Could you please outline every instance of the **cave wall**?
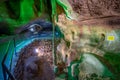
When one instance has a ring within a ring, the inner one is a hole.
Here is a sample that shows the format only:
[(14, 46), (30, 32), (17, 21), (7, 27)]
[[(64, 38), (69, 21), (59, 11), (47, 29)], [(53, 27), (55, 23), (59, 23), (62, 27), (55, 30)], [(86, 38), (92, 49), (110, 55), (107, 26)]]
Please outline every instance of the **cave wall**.
[[(119, 63), (117, 59), (118, 55), (120, 55), (120, 46), (119, 48), (120, 42), (120, 0), (69, 0), (63, 1), (65, 0), (57, 0), (58, 5), (64, 9), (64, 12), (62, 12), (59, 14), (57, 14), (58, 21), (56, 21), (56, 25), (58, 25), (60, 29), (64, 36), (63, 41), (67, 40), (70, 44), (69, 47), (66, 47), (70, 50), (74, 50), (79, 52), (76, 54), (83, 54), (89, 52), (99, 56), (101, 56), (107, 61), (102, 64), (110, 63), (110, 65), (114, 68), (110, 68), (110, 66), (106, 65), (106, 66), (110, 71), (116, 75), (116, 79), (119, 79), (120, 67)], [(71, 10), (68, 4), (65, 4), (66, 2), (67, 1), (69, 1), (70, 4), (72, 8)], [(67, 49), (63, 49), (63, 50), (66, 55), (67, 52)], [(61, 43), (59, 44), (64, 44), (61, 40)], [(68, 55), (69, 57), (67, 58), (70, 58), (69, 54), (71, 54), (70, 52)], [(113, 37), (113, 39), (110, 39), (110, 37)], [(110, 75), (107, 73), (102, 73), (105, 74)], [(61, 54), (63, 52), (61, 52), (62, 50), (60, 50)], [(73, 53), (74, 57), (75, 59), (75, 55)], [(72, 16), (75, 15), (77, 16)], [(64, 53), (63, 55), (64, 58)], [(111, 70), (114, 69), (113, 71)], [(58, 7), (57, 9), (59, 9)], [(97, 43), (99, 44), (96, 44)], [(86, 46), (88, 47), (85, 47)], [(93, 48), (95, 49), (92, 49)], [(112, 57), (113, 56), (115, 57)], [(116, 62), (113, 62), (114, 61)]]
[[(115, 16), (119, 16), (120, 14), (120, 0), (65, 0), (67, 1), (61, 0), (16, 0), (18, 1), (12, 0), (1, 0), (0, 3), (0, 19), (1, 23), (5, 22), (3, 23), (9, 24), (5, 27), (9, 27), (10, 31), (11, 32), (13, 33), (16, 28), (21, 26), (24, 25), (30, 21), (35, 20), (37, 18), (41, 18), (47, 20), (52, 21), (53, 16), (51, 15), (55, 14), (56, 15), (58, 19), (58, 15), (62, 13), (65, 13), (68, 18), (78, 20), (76, 19), (83, 20), (94, 18), (104, 17)], [(3, 34), (5, 33), (0, 33)], [(1, 27), (2, 29), (2, 26)]]
[[(4, 29), (5, 31), (7, 27), (8, 31), (9, 32), (7, 33), (14, 34), (14, 30), (17, 28), (26, 24), (30, 21), (34, 20), (38, 18), (45, 19), (43, 20), (51, 21), (51, 12), (52, 14), (51, 5), (51, 0), (16, 0), (18, 1), (14, 0), (4, 0), (0, 1), (0, 23), (2, 24), (3, 23), (7, 25), (5, 27), (1, 25), (0, 27), (0, 31), (1, 33), (1, 29), (2, 30)], [(1, 35), (5, 34), (6, 36), (6, 32), (3, 31), (1, 34), (0, 32)]]
[(92, 17), (96, 17), (111, 16), (116, 16), (114, 15), (119, 16), (120, 16), (120, 0), (68, 0), (72, 7), (75, 12), (79, 14), (79, 16), (86, 17), (86, 18), (89, 17), (87, 18)]

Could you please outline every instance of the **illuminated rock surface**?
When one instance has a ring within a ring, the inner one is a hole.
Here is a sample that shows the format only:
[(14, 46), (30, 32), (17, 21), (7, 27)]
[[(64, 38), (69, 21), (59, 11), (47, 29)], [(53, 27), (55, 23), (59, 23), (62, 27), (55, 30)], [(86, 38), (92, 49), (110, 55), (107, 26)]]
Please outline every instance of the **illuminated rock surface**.
[[(51, 40), (36, 40), (34, 41), (28, 45), (27, 45), (22, 49), (21, 50), (19, 54), (19, 57), (16, 64), (14, 68), (14, 72), (13, 72), (15, 76), (16, 79), (19, 80), (53, 80), (54, 78), (53, 66), (52, 55), (51, 57), (52, 53), (52, 45)], [(37, 52), (35, 51), (35, 49), (39, 49), (41, 51)]]

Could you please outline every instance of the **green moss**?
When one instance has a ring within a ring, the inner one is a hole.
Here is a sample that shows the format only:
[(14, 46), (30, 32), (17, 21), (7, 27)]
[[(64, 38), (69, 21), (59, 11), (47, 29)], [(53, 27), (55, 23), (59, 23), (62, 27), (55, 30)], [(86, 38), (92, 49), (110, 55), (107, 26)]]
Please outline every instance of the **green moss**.
[(108, 52), (104, 55), (104, 57), (113, 67), (114, 68), (116, 77), (119, 77), (120, 79), (119, 75), (120, 77), (120, 53)]
[(31, 19), (34, 15), (33, 4), (34, 3), (33, 0), (22, 0), (21, 3), (20, 17), (21, 19), (27, 21)]

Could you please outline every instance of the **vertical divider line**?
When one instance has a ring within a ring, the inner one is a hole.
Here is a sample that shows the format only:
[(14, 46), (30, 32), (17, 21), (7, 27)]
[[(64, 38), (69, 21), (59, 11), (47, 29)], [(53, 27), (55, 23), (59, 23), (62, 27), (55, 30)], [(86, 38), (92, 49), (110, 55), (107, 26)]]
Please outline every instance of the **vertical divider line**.
[(52, 33), (53, 31), (52, 42), (52, 51), (53, 61), (54, 71), (55, 69), (56, 63), (56, 59), (55, 46), (55, 24), (56, 12), (56, 0), (51, 0), (52, 10), (52, 16), (51, 14), (52, 18), (52, 22), (53, 26), (52, 24), (53, 29)]

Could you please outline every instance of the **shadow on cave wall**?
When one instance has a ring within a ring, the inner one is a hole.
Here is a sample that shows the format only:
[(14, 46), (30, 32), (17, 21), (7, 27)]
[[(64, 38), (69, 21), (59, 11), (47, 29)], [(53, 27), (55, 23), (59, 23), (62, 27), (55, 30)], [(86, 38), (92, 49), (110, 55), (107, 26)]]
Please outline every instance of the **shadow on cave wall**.
[(6, 22), (0, 22), (0, 36), (11, 35), (12, 33), (12, 32), (9, 26)]
[(116, 19), (109, 19), (107, 22), (108, 25), (115, 26), (119, 26), (120, 24), (120, 18)]

